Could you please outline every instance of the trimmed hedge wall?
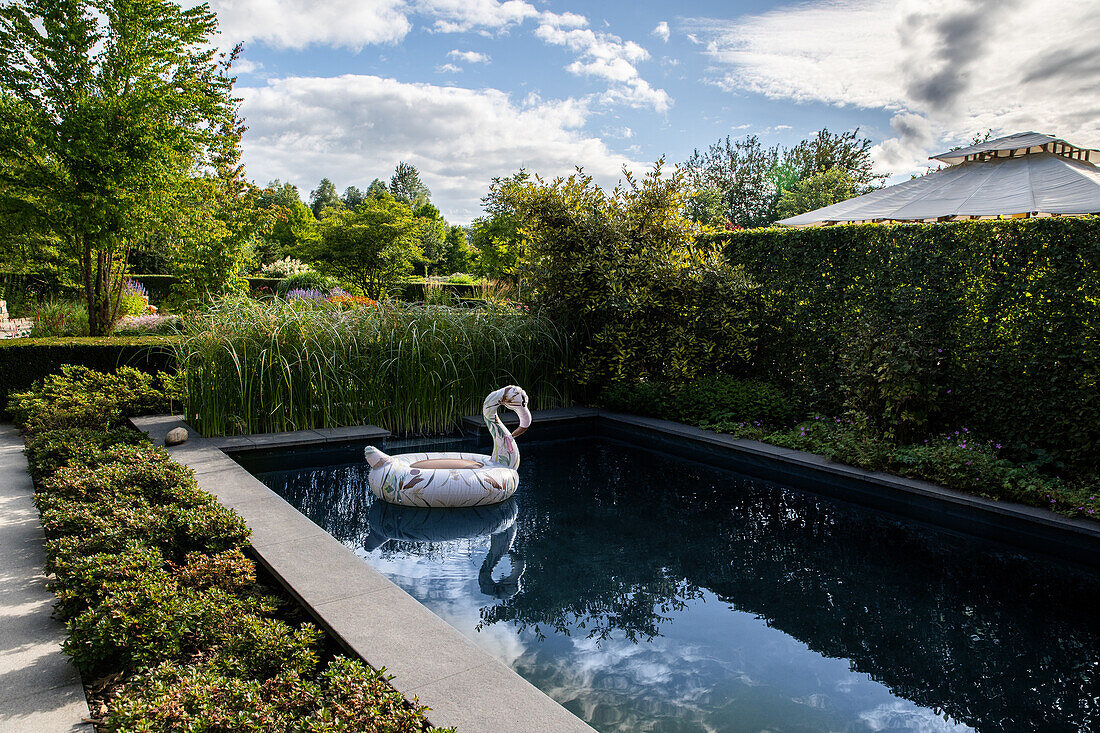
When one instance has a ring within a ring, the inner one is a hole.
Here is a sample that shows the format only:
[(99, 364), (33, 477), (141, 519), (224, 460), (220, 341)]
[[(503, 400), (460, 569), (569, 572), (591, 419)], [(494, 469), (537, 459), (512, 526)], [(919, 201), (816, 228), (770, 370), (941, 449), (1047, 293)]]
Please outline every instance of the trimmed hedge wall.
[(171, 347), (171, 338), (162, 336), (140, 336), (128, 337), (97, 337), (28, 338), (0, 340), (0, 411), (6, 406), (10, 393), (29, 388), (34, 382), (59, 371), (62, 364), (73, 364), (86, 366), (96, 370), (114, 373), (119, 366), (128, 366), (153, 375), (158, 371), (175, 372), (175, 359)]
[(858, 409), (911, 440), (937, 430), (967, 428), (1018, 447), (1020, 458), (1047, 453), (1081, 467), (1096, 467), (1100, 444), (1100, 218), (1088, 217), (969, 222), (926, 225), (859, 225), (806, 229), (766, 229), (732, 233), (719, 238), (731, 263), (744, 265), (771, 312), (759, 332), (756, 375), (791, 385), (812, 406), (823, 411)]
[[(169, 297), (172, 285), (179, 283), (179, 277), (170, 275), (127, 274), (127, 279), (139, 282), (146, 288), (149, 293), (150, 301), (154, 304), (161, 303)], [(252, 277), (246, 279), (251, 293), (261, 292), (266, 287), (269, 291), (274, 292), (282, 278)]]
[[(409, 302), (424, 301), (426, 297), (425, 292), (426, 285), (423, 281), (405, 282), (397, 287), (394, 294), (402, 300)], [(458, 283), (441, 283), (442, 288), (460, 298), (467, 298), (474, 297), (480, 294), (481, 288), (480, 284)]]

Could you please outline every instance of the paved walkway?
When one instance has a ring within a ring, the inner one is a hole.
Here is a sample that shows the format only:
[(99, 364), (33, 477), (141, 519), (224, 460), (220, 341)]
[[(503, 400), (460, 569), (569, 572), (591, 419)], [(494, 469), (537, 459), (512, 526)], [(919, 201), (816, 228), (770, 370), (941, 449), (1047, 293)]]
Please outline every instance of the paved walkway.
[(81, 722), (89, 713), (79, 675), (59, 647), (64, 637), (64, 625), (51, 617), (54, 596), (45, 587), (43, 546), (44, 540), (37, 512), (32, 503), (33, 488), (22, 451), (23, 441), (12, 425), (2, 424), (0, 428), (0, 733), (91, 733), (92, 726)]

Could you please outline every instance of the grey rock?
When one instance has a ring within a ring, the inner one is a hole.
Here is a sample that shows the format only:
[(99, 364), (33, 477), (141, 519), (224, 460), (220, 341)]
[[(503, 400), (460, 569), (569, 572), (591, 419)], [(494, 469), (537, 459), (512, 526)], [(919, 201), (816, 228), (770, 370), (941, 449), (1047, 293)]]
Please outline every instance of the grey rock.
[(168, 431), (164, 441), (165, 446), (172, 446), (181, 444), (187, 441), (189, 436), (187, 430), (182, 427), (177, 427)]

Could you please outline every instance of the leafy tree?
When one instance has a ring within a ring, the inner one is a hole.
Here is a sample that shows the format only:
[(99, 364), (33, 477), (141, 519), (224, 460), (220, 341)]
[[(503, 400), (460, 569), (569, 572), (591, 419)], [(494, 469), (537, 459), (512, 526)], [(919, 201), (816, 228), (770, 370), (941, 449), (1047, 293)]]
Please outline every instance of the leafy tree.
[(699, 187), (690, 189), (687, 194), (685, 200), (684, 215), (692, 221), (704, 227), (715, 228), (721, 228), (725, 221), (725, 213), (722, 192), (713, 186), (704, 184)]
[(525, 259), (525, 242), (520, 230), (520, 221), (514, 206), (522, 193), (531, 182), (531, 177), (524, 169), (507, 178), (496, 177), (492, 180), (489, 191), (482, 201), (486, 216), (474, 221), (471, 228), (471, 242), (477, 253), (477, 273), (495, 279), (519, 280)]
[(421, 246), (425, 275), (433, 274), (446, 254), (446, 246), (447, 224), (438, 209), (430, 203), (425, 203), (413, 209), (413, 214), (421, 223)]
[(362, 191), (355, 186), (350, 186), (346, 188), (342, 198), (344, 205), (351, 209), (354, 209), (362, 203), (366, 196)]
[(856, 195), (856, 184), (845, 169), (834, 167), (824, 172), (814, 174), (796, 183), (782, 195), (777, 208), (777, 212), (780, 218), (790, 217), (849, 199)]
[(257, 243), (256, 258), (260, 263), (269, 263), (287, 256), (300, 254), (307, 243), (316, 239), (319, 235), (317, 230), (318, 224), (310, 209), (302, 202), (298, 190), (294, 185), (276, 180), (268, 184), (267, 188), (259, 192), (257, 198), (257, 207), (268, 212), (271, 224), (263, 233), (262, 239)]
[(865, 193), (879, 186), (886, 176), (874, 174), (870, 153), (871, 139), (859, 137), (859, 128), (838, 134), (831, 133), (826, 127), (811, 138), (804, 140), (783, 155), (784, 162), (795, 170), (800, 180), (835, 169), (843, 170), (852, 181), (856, 193)]
[(423, 183), (420, 178), (419, 172), (415, 166), (401, 161), (396, 167), (389, 186), (389, 191), (397, 200), (415, 208), (429, 201), (430, 197), (430, 191)]
[(422, 222), (412, 214), (408, 206), (387, 195), (369, 198), (356, 210), (328, 208), (321, 223), (321, 238), (309, 245), (308, 250), (319, 271), (331, 275), (360, 290), (369, 297), (379, 300), (403, 276), (411, 272), (413, 264), (422, 257), (420, 243)]
[(247, 290), (247, 283), (244, 277), (262, 229), (267, 228), (271, 221), (264, 210), (257, 207), (258, 189), (245, 180), (239, 143), (246, 127), (235, 117), (223, 125), (214, 150), (212, 171), (192, 181), (191, 189), (197, 204), (191, 234), (183, 239), (176, 272), (181, 281), (178, 290), (188, 297), (206, 297)]
[(472, 269), (473, 259), (473, 253), (467, 241), (466, 231), (462, 226), (453, 225), (448, 227), (445, 242), (445, 253), (443, 261), (443, 269), (449, 273), (466, 273)]
[(127, 252), (176, 202), (197, 167), (206, 162), (216, 136), (233, 114), (232, 79), (228, 72), (234, 53), (218, 61), (208, 43), (216, 28), (216, 18), (206, 5), (185, 9), (168, 0), (21, 0), (0, 6), (0, 192), (4, 210), (16, 209), (59, 240), (66, 256), (79, 261), (92, 335), (108, 331), (117, 314)]
[(662, 160), (640, 181), (624, 170), (625, 183), (608, 194), (581, 172), (546, 184), (540, 180), (516, 182), (495, 190), (518, 224), (527, 249), (527, 297), (557, 322), (572, 328), (577, 358), (571, 369), (580, 383), (595, 387), (619, 380), (690, 378), (702, 373), (732, 371), (745, 366), (750, 346), (747, 278), (738, 270), (728, 266), (718, 247), (698, 241), (701, 228), (684, 215), (687, 188), (682, 171), (664, 176)]
[(312, 191), (310, 195), (310, 208), (317, 219), (320, 219), (325, 208), (330, 207), (338, 208), (344, 206), (332, 181), (326, 177), (321, 180), (317, 188)]
[(366, 194), (367, 197), (374, 197), (390, 193), (385, 182), (378, 178), (375, 178), (368, 187)]
[(758, 137), (752, 135), (736, 142), (728, 136), (701, 152), (697, 149), (684, 165), (687, 180), (693, 190), (712, 189), (721, 192), (723, 213), (727, 221), (740, 227), (749, 228), (769, 225), (776, 219), (775, 208), (779, 195), (774, 172), (780, 161), (779, 147), (766, 148), (761, 145)]

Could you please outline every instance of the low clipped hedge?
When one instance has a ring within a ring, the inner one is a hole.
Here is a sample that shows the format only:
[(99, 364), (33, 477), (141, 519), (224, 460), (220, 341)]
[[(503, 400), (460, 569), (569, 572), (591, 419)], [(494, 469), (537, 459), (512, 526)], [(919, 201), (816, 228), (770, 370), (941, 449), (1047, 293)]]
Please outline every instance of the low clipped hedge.
[(62, 365), (69, 364), (81, 365), (103, 372), (114, 372), (124, 365), (149, 374), (175, 371), (175, 358), (171, 348), (171, 336), (112, 336), (107, 337), (71, 337), (25, 338), (0, 340), (0, 405), (6, 405), (12, 393), (27, 388), (47, 376), (59, 372)]
[(428, 730), (424, 708), (409, 703), (387, 683), (384, 670), (374, 671), (358, 661), (324, 654), (322, 634), (313, 624), (288, 622), (287, 601), (257, 584), (255, 564), (244, 555), (250, 532), (241, 518), (198, 487), (193, 473), (142, 435), (123, 427), (126, 417), (156, 409), (166, 400), (150, 376), (126, 366), (111, 374), (71, 366), (12, 398), (10, 409), (27, 438), (27, 458), (46, 540), (47, 567), (57, 599), (56, 613), (67, 625), (66, 651), (87, 680), (120, 680), (108, 689), (99, 729), (123, 733), (155, 731), (416, 732)]

